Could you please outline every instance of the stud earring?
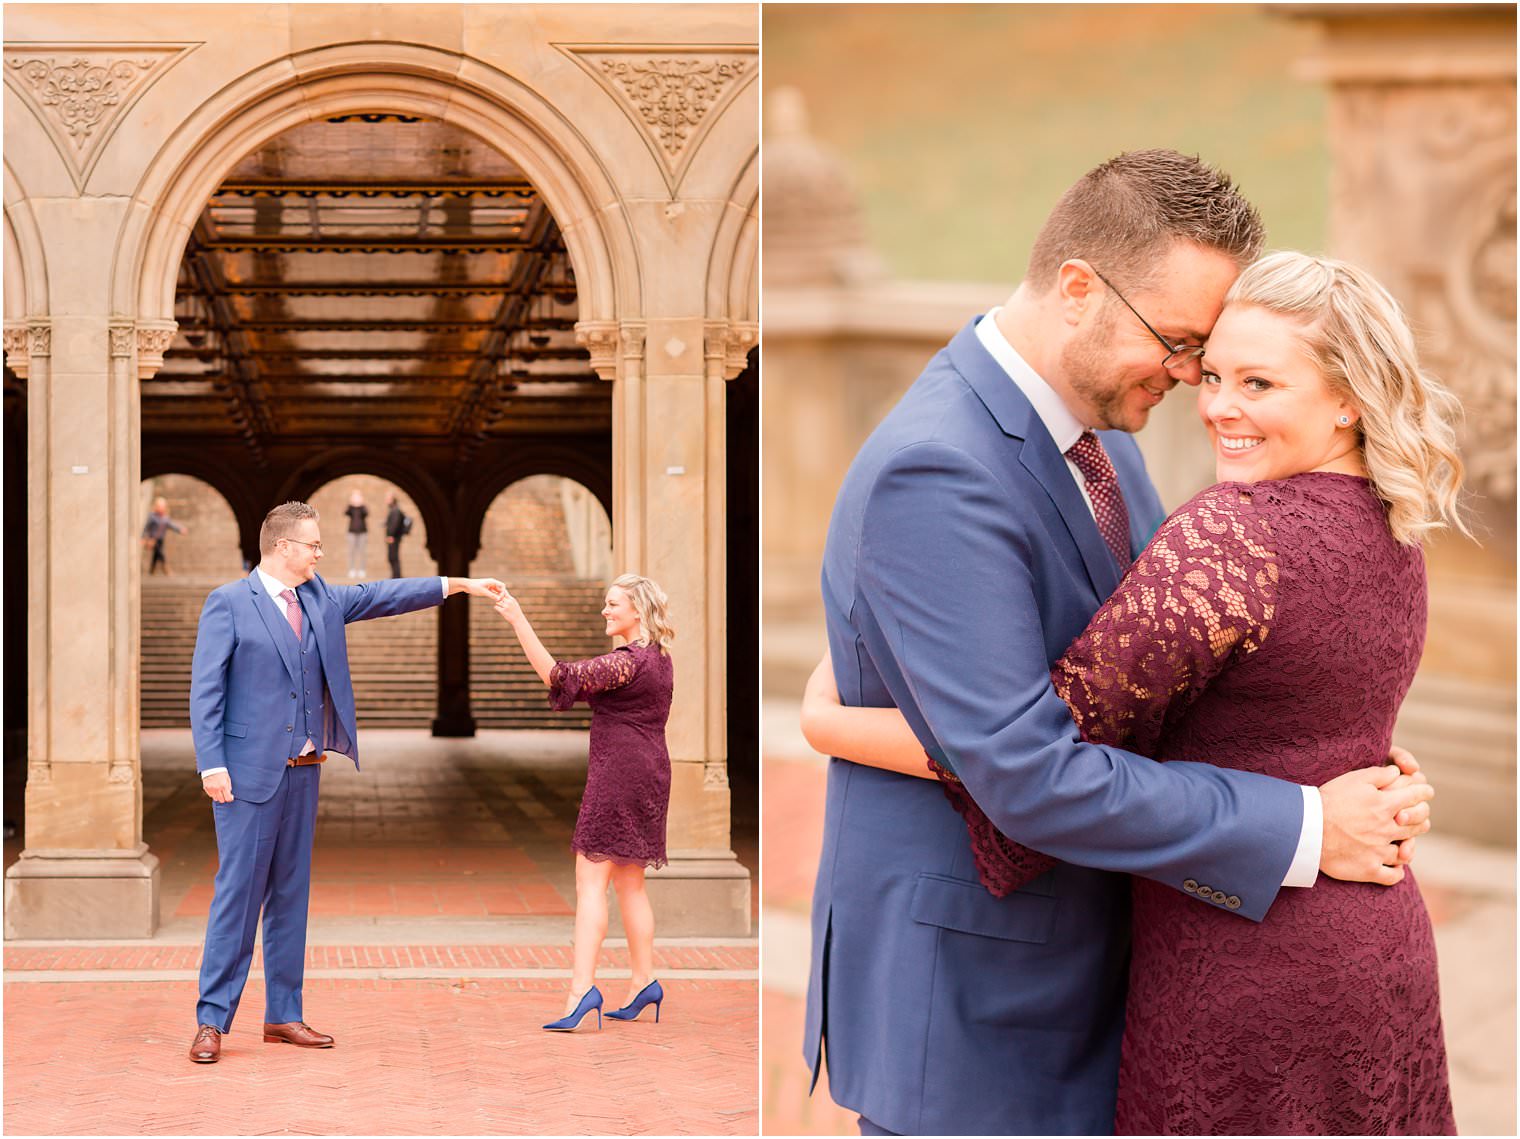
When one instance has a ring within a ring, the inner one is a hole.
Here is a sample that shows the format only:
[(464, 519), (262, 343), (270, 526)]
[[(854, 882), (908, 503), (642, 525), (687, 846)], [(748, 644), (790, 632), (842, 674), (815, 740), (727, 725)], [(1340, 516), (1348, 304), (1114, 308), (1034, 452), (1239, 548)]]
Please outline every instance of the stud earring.
[(1339, 417), (1338, 422), (1341, 427), (1350, 426), (1351, 420), (1349, 416), (1344, 414)]

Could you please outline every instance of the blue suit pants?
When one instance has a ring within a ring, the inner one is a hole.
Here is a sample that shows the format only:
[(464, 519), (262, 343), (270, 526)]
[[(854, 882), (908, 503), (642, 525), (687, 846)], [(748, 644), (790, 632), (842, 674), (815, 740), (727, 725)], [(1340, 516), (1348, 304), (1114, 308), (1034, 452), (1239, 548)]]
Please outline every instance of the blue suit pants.
[(302, 1000), (312, 853), (321, 765), (288, 766), (275, 793), (262, 804), (241, 800), (213, 804), (219, 859), (201, 966), (197, 1022), (228, 1031), (235, 1016), (250, 967), (261, 910), (263, 914), (263, 944), (266, 997), (265, 1023), (288, 1023), (303, 1020)]

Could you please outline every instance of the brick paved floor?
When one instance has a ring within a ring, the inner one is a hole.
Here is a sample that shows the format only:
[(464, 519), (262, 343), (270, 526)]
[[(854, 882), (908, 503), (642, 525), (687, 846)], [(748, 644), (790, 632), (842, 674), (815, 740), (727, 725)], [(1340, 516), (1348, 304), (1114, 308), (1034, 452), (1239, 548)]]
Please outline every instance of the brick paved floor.
[(540, 1025), (558, 1015), (564, 982), (558, 979), (480, 980), (464, 976), (451, 980), (311, 979), (306, 986), (307, 1013), (314, 1025), (338, 1038), (330, 1051), (261, 1043), (262, 984), (252, 979), (218, 1065), (196, 1065), (187, 1060), (194, 981), (7, 983), (5, 997), (4, 1122), (8, 1134), (754, 1134), (758, 1125), (754, 981), (671, 980), (661, 1021), (611, 1022), (570, 1034), (542, 1032)]
[[(1514, 852), (1432, 834), (1421, 839), (1415, 867), (1435, 930), (1440, 967), (1444, 1027), (1459, 1134), (1515, 1135), (1516, 880)], [(762, 1130), (765, 1134), (857, 1134), (855, 1116), (831, 1103), (824, 1075), (809, 1099), (808, 1073), (801, 1054), (804, 999), (808, 963), (810, 898), (820, 850), (827, 761), (812, 754), (796, 728), (796, 707), (778, 701), (766, 705), (763, 722), (767, 753), (761, 764), (764, 787), (763, 961)]]
[[(333, 761), (324, 768), (316, 838), (305, 1006), (312, 1024), (338, 1037), (338, 1048), (314, 1051), (261, 1043), (263, 996), (258, 955), (220, 1064), (194, 1066), (184, 1055), (194, 1030), (195, 977), (217, 859), (209, 805), (196, 780), (187, 732), (143, 733), (144, 833), (161, 862), (161, 928), (154, 940), (135, 943), (15, 943), (5, 946), (4, 1091), (6, 1133), (63, 1134), (754, 1134), (758, 1126), (758, 941), (659, 938), (655, 966), (669, 995), (661, 1018), (566, 1034), (544, 1033), (539, 1026), (558, 1015), (569, 976), (574, 887), (568, 841), (584, 776), (584, 733), (484, 733), (472, 740), (435, 740), (422, 731), (365, 732), (364, 771)], [(615, 930), (600, 959), (599, 980), (613, 1008), (625, 996), (628, 958)], [(735, 844), (742, 863), (753, 868), (758, 844), (753, 826), (736, 825)]]

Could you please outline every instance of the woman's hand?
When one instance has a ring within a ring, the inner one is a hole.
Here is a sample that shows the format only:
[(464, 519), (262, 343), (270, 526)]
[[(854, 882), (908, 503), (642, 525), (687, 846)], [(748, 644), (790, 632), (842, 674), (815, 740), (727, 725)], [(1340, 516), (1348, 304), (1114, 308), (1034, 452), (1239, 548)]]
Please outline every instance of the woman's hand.
[(515, 628), (524, 617), (521, 607), (516, 598), (504, 590), (501, 596), (494, 607), (497, 612), (510, 624)]

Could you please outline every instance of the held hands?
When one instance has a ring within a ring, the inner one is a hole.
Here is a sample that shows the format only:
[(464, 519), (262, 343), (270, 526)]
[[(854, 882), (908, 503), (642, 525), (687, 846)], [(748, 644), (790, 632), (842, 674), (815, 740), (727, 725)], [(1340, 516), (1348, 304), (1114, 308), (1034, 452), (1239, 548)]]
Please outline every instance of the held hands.
[(1410, 753), (1400, 748), (1392, 748), (1389, 766), (1356, 770), (1336, 778), (1320, 788), (1324, 812), (1324, 833), (1320, 869), (1329, 876), (1342, 880), (1394, 885), (1404, 878), (1404, 866), (1413, 859), (1413, 837), (1429, 831), (1430, 801), (1435, 793)]
[(460, 578), (450, 580), (457, 580), (461, 591), (476, 596), (488, 597), (494, 600), (498, 600), (507, 592), (504, 584), (495, 578)]
[(496, 602), (495, 609), (507, 622), (515, 627), (525, 618), (522, 609), (516, 598), (504, 590), (501, 596)]
[(203, 790), (213, 801), (225, 803), (233, 801), (234, 797), (232, 791), (230, 776), (228, 772), (218, 772), (203, 779)]

